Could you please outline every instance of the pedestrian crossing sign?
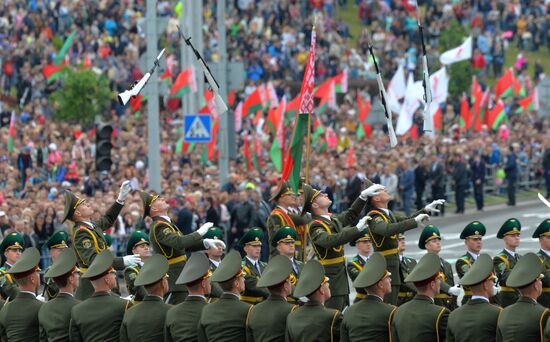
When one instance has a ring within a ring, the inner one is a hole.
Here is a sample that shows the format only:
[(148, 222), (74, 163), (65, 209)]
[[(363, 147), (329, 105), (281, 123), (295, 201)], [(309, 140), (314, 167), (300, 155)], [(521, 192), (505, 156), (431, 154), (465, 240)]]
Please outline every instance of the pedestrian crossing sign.
[(210, 115), (196, 114), (189, 114), (184, 116), (184, 141), (190, 143), (206, 143), (211, 141), (211, 119)]

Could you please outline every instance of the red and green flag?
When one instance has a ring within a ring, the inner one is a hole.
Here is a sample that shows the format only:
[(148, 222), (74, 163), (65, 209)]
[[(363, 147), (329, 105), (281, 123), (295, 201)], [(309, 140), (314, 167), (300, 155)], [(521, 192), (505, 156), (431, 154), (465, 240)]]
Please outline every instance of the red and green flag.
[(251, 172), (253, 168), (253, 163), (251, 154), (250, 150), (249, 141), (250, 138), (247, 132), (243, 140), (244, 140), (243, 147), (243, 153), (245, 157), (246, 161), (246, 166), (247, 172)]
[(329, 108), (337, 108), (336, 105), (335, 82), (333, 79), (329, 80), (328, 87), (324, 87), (320, 93), (316, 93), (319, 94), (321, 98), (318, 109), (318, 113), (321, 114), (326, 110)]
[(66, 39), (62, 47), (56, 55), (53, 64), (56, 66), (60, 66), (64, 60), (67, 53), (73, 42), (76, 35), (76, 31), (73, 31)]
[(519, 106), (515, 112), (518, 113), (522, 113), (530, 110), (534, 110), (535, 109), (534, 104), (534, 95), (530, 95), (530, 96), (524, 98), (519, 101)]
[(214, 161), (216, 156), (215, 157), (216, 148), (217, 136), (219, 124), (219, 118), (217, 118), (212, 120), (212, 133), (211, 140), (208, 145), (208, 152), (207, 159), (210, 161)]
[(290, 124), (290, 123), (295, 117), (298, 111), (300, 104), (300, 95), (297, 95), (294, 99), (287, 103), (285, 111), (284, 120), (285, 127), (286, 126)]
[(348, 157), (347, 159), (346, 166), (349, 168), (353, 167), (355, 164), (355, 159), (353, 145), (350, 145), (350, 147), (348, 151)]
[(47, 64), (42, 70), (42, 72), (47, 81), (47, 83), (50, 83), (58, 79), (62, 74), (65, 64), (62, 64), (58, 66), (51, 64)]
[(366, 122), (371, 109), (371, 105), (370, 101), (363, 99), (359, 93), (357, 95), (358, 112), (359, 110), (358, 116), (359, 122), (357, 130), (357, 138), (359, 141), (366, 137), (370, 137), (372, 133), (372, 125), (367, 124)]
[(349, 70), (345, 69), (341, 73), (333, 77), (335, 84), (335, 92), (338, 93), (347, 93), (348, 91), (348, 71)]
[(496, 104), (493, 107), (493, 108), (488, 111), (487, 121), (487, 125), (493, 130), (497, 130), (501, 123), (507, 119), (505, 108), (504, 104), (502, 100), (498, 100)]
[(8, 142), (8, 151), (13, 152), (14, 150), (15, 129), (15, 124), (16, 118), (15, 111), (12, 111), (11, 114), (9, 127)]
[(176, 98), (181, 97), (185, 94), (192, 92), (193, 93), (197, 92), (197, 87), (195, 73), (194, 69), (191, 65), (190, 67), (180, 72), (178, 76), (174, 82), (170, 91), (169, 98)]
[(283, 114), (286, 108), (286, 101), (283, 96), (283, 98), (276, 109), (271, 109), (268, 116), (268, 125), (273, 135), (273, 143), (272, 143), (269, 151), (271, 160), (277, 172), (282, 172), (282, 152), (284, 149), (284, 121)]
[(503, 76), (497, 80), (495, 87), (495, 95), (497, 99), (500, 98), (504, 98), (512, 94), (513, 90), (513, 86), (514, 80), (513, 72), (511, 69), (507, 69)]
[(254, 114), (258, 111), (263, 109), (263, 105), (261, 92), (263, 92), (262, 87), (258, 86), (245, 100), (243, 104), (243, 109), (242, 113), (243, 117), (245, 117), (250, 114)]
[(472, 86), (471, 101), (473, 105), (474, 127), (474, 131), (480, 131), (482, 123), (481, 112), (481, 104), (483, 96), (483, 91), (475, 76), (473, 78)]
[(469, 130), (472, 126), (474, 121), (471, 110), (470, 110), (468, 102), (467, 96), (463, 94), (461, 102), (460, 119), (460, 128), (462, 132)]

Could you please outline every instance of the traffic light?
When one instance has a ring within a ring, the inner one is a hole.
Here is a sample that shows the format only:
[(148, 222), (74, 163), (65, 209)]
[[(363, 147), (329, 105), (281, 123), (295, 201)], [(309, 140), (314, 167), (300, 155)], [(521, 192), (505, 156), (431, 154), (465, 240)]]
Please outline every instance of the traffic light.
[(111, 154), (111, 150), (113, 146), (111, 142), (111, 138), (113, 130), (112, 125), (103, 123), (98, 123), (96, 126), (96, 171), (110, 171), (112, 164)]

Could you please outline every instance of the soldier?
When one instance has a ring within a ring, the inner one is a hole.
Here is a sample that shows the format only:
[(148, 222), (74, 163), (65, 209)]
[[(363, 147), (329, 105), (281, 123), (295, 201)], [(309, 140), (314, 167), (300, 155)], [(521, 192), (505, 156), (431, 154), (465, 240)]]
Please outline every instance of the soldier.
[(548, 328), (547, 323), (550, 312), (548, 309), (537, 303), (537, 299), (542, 292), (542, 280), (544, 268), (538, 256), (533, 253), (526, 253), (517, 263), (513, 270), (508, 275), (506, 284), (511, 287), (518, 289), (520, 295), (516, 303), (510, 305), (502, 310), (498, 319), (496, 340), (505, 342), (512, 341), (543, 341), (544, 337), (545, 327)]
[(310, 212), (313, 219), (309, 226), (307, 231), (316, 255), (320, 263), (324, 266), (327, 276), (331, 279), (330, 290), (332, 297), (328, 297), (325, 305), (330, 308), (342, 310), (349, 305), (349, 286), (345, 262), (344, 245), (360, 236), (370, 217), (365, 216), (354, 226), (365, 206), (367, 197), (376, 194), (384, 188), (380, 185), (373, 185), (362, 191), (360, 197), (355, 200), (349, 209), (338, 215), (330, 215), (328, 210), (332, 203), (327, 194), (312, 188), (309, 184), (304, 184), (304, 203), (302, 213)]
[(445, 200), (435, 200), (424, 208), (416, 213), (411, 217), (397, 215), (388, 209), (388, 203), (393, 199), (386, 190), (382, 190), (380, 193), (369, 198), (369, 207), (373, 209), (367, 214), (373, 219), (369, 225), (374, 251), (379, 252), (386, 257), (388, 267), (388, 271), (396, 276), (392, 277), (392, 292), (386, 296), (385, 302), (395, 305), (398, 303), (398, 296), (401, 285), (401, 279), (398, 275), (402, 272), (400, 268), (399, 250), (397, 238), (398, 234), (418, 227), (422, 228), (429, 219), (428, 213), (439, 213), (437, 207), (443, 204)]
[(135, 280), (135, 286), (143, 286), (148, 294), (140, 304), (132, 307), (126, 312), (120, 328), (120, 341), (162, 341), (164, 334), (164, 329), (166, 314), (171, 306), (163, 302), (163, 298), (168, 290), (167, 274), (169, 267), (166, 257), (156, 254), (148, 258)]
[[(116, 254), (116, 249), (115, 251), (113, 247), (112, 249), (112, 244), (113, 240), (111, 235), (105, 232), (103, 232), (107, 246), (107, 248), (112, 251), (115, 256)], [(113, 293), (120, 296), (121, 295), (119, 279), (119, 273), (117, 270), (116, 277), (116, 286), (110, 291)], [(143, 260), (140, 260), (140, 262), (134, 265), (138, 265), (144, 262), (143, 261)], [(132, 265), (131, 266), (127, 266), (127, 267), (131, 267)], [(138, 256), (137, 253), (136, 256)]]
[(417, 265), (405, 280), (405, 282), (413, 282), (417, 290), (417, 295), (410, 301), (397, 308), (394, 313), (391, 328), (392, 340), (400, 342), (435, 341), (444, 341), (445, 337), (449, 310), (444, 307), (436, 305), (434, 302), (435, 295), (439, 293), (441, 276), (440, 273), (441, 266), (439, 256), (432, 253), (428, 253), (420, 259)]
[[(102, 232), (113, 225), (123, 206), (125, 200), (131, 190), (130, 181), (124, 181), (120, 189), (117, 199), (100, 220), (93, 222), (91, 221), (94, 211), (86, 200), (78, 197), (68, 190), (64, 194), (65, 204), (63, 221), (70, 220), (74, 222), (73, 233), (73, 247), (76, 253), (78, 266), (83, 274), (85, 273), (98, 253), (108, 249), (107, 242)], [(83, 300), (90, 297), (94, 291), (90, 281), (87, 277), (81, 277), (79, 285), (75, 294), (75, 298), (79, 300)], [(138, 256), (127, 256), (120, 258), (114, 258), (114, 269), (122, 270), (127, 266), (134, 264), (140, 261)]]
[(327, 308), (325, 306), (326, 301), (331, 297), (331, 292), (329, 284), (329, 280), (325, 275), (325, 269), (319, 261), (315, 260), (311, 260), (305, 264), (300, 278), (294, 291), (294, 295), (297, 297), (307, 296), (308, 300), (304, 305), (294, 310), (288, 315), (286, 323), (286, 342), (301, 341), (314, 341), (318, 342), (329, 341), (339, 341), (340, 337), (340, 329), (342, 318), (342, 313), (338, 310)]
[(495, 298), (498, 304), (504, 308), (516, 302), (519, 296), (516, 290), (507, 284), (506, 281), (511, 271), (512, 271), (520, 257), (516, 250), (520, 243), (520, 238), (521, 224), (516, 218), (510, 218), (503, 224), (497, 233), (497, 239), (504, 239), (504, 249), (493, 258), (494, 268), (494, 272), (498, 279), (500, 287), (500, 291)]
[(295, 243), (298, 236), (297, 232), (294, 228), (290, 227), (283, 227), (278, 230), (272, 238), (271, 242), (271, 246), (275, 248), (279, 254), (287, 257), (291, 260), (293, 278), (291, 280), (293, 286), (295, 286), (297, 280), (303, 268), (304, 263), (300, 261), (295, 258)]
[[(354, 240), (350, 242), (350, 246), (356, 247), (357, 251), (357, 255), (348, 261), (347, 266), (347, 271), (353, 283), (363, 268), (369, 257), (372, 251), (372, 245), (369, 233), (367, 228), (362, 231), (361, 235)], [(363, 288), (356, 288), (357, 292), (354, 302), (355, 303), (362, 299), (366, 297), (366, 293)]]
[(451, 264), (449, 263), (439, 256), (439, 252), (441, 251), (441, 237), (439, 229), (436, 226), (428, 225), (423, 230), (420, 236), (418, 245), (420, 249), (427, 250), (428, 253), (433, 253), (439, 257), (440, 265), (441, 282), (440, 283), (440, 293), (436, 294), (434, 300), (436, 305), (443, 306), (452, 311), (456, 308), (457, 298), (463, 290), (459, 287), (454, 285), (454, 277)]
[[(67, 242), (68, 240), (68, 234), (64, 231), (58, 231), (51, 236), (46, 243), (49, 250), (52, 264), (56, 261), (57, 257), (61, 254), (61, 252), (68, 248)], [(55, 299), (58, 293), (58, 288), (55, 282), (51, 278), (44, 276), (45, 283), (44, 286), (43, 295), (49, 300)], [(48, 273), (50, 267), (45, 269), (45, 274)]]
[(452, 312), (449, 316), (447, 331), (447, 342), (464, 342), (479, 341), (494, 342), (496, 338), (497, 320), (502, 309), (495, 305), (489, 303), (489, 298), (493, 297), (494, 281), (493, 267), (491, 257), (487, 254), (483, 254), (478, 256), (477, 260), (462, 277), (460, 280), (460, 284), (469, 288), (472, 292), (472, 297), (468, 302)]
[(413, 298), (416, 293), (416, 289), (412, 286), (404, 282), (404, 280), (413, 270), (417, 263), (416, 259), (404, 255), (406, 248), (406, 237), (403, 233), (399, 233), (398, 238), (398, 242), (400, 265), (400, 274), (399, 274), (401, 282), (398, 298), (398, 306), (399, 306), (409, 301)]
[(50, 279), (56, 286), (57, 291), (55, 297), (42, 305), (38, 315), (40, 330), (41, 341), (69, 341), (69, 328), (72, 308), (80, 302), (74, 298), (74, 293), (78, 285), (80, 276), (78, 268), (76, 266), (76, 259), (75, 252), (69, 248), (64, 248), (55, 259), (53, 263), (45, 274), (45, 278)]
[[(249, 315), (247, 322), (247, 342), (278, 341), (282, 341), (285, 337), (287, 315), (298, 307), (289, 303), (286, 300), (290, 295), (292, 291), (292, 285), (291, 280), (293, 277), (292, 265), (288, 257), (281, 255), (272, 257), (258, 283), (258, 287), (263, 287), (267, 288), (270, 294), (266, 300), (254, 306)], [(274, 234), (275, 238), (280, 231), (286, 228), (282, 228)]]
[(384, 296), (391, 291), (391, 274), (386, 269), (386, 259), (379, 253), (374, 253), (353, 283), (354, 287), (362, 289), (367, 295), (363, 300), (355, 303), (345, 312), (341, 328), (341, 342), (354, 341), (376, 342), (390, 340), (390, 327), (395, 306), (383, 303)]
[(5, 263), (0, 269), (0, 294), (4, 300), (14, 300), (19, 290), (18, 286), (13, 277), (8, 272), (20, 258), (22, 254), (24, 242), (23, 239), (19, 233), (13, 232), (5, 237), (0, 245), (0, 253), (4, 255), (6, 259)]
[(94, 288), (94, 292), (91, 297), (74, 306), (71, 311), (70, 336), (70, 341), (107, 341), (112, 340), (120, 335), (120, 328), (124, 315), (131, 302), (122, 299), (118, 296), (112, 295), (111, 291), (116, 285), (116, 272), (112, 266), (116, 262), (111, 250), (104, 250), (96, 256), (88, 269), (82, 276), (89, 280)]
[(239, 245), (242, 246), (246, 254), (242, 261), (242, 267), (245, 274), (245, 290), (240, 299), (250, 304), (256, 304), (262, 301), (269, 296), (268, 291), (262, 288), (258, 288), (256, 285), (258, 280), (266, 267), (266, 264), (259, 259), (261, 252), (262, 241), (264, 237), (263, 231), (259, 228), (252, 228), (239, 240)]
[(241, 294), (245, 289), (245, 282), (244, 278), (245, 274), (242, 269), (242, 261), (239, 252), (233, 250), (228, 253), (212, 276), (210, 282), (218, 282), (224, 292), (218, 301), (208, 305), (203, 309), (199, 323), (198, 330), (199, 342), (214, 341), (221, 342), (246, 341), (246, 323), (249, 313), (253, 306), (239, 300)]
[(207, 297), (211, 289), (211, 285), (209, 280), (212, 274), (208, 259), (202, 252), (197, 252), (192, 254), (176, 282), (178, 284), (184, 284), (188, 290), (188, 295), (183, 302), (169, 309), (166, 315), (166, 319), (164, 333), (164, 342), (170, 342), (177, 341), (181, 342), (185, 341), (190, 342), (198, 341), (198, 331), (197, 329), (203, 309), (207, 306)]
[(538, 299), (538, 302), (545, 307), (550, 308), (550, 240), (550, 219), (547, 219), (541, 222), (533, 234), (533, 238), (539, 238), (540, 249), (537, 253), (543, 264), (544, 268), (544, 278), (542, 279), (543, 287), (543, 291), (541, 295)]
[(168, 273), (169, 291), (165, 298), (165, 302), (171, 304), (177, 304), (182, 302), (185, 298), (187, 294), (187, 288), (183, 285), (176, 285), (175, 282), (182, 270), (187, 259), (186, 251), (193, 251), (211, 248), (212, 247), (221, 247), (225, 248), (225, 244), (221, 240), (206, 239), (202, 238), (213, 224), (209, 222), (204, 224), (196, 231), (187, 235), (183, 235), (177, 226), (172, 223), (168, 215), (168, 211), (170, 207), (163, 198), (158, 195), (152, 195), (142, 191), (140, 194), (143, 203), (144, 213), (144, 217), (149, 216), (154, 220), (150, 227), (149, 239), (152, 244), (153, 251), (166, 257), (170, 266)]
[[(464, 275), (472, 266), (479, 256), (482, 248), (482, 238), (486, 232), (485, 226), (480, 221), (473, 221), (464, 228), (460, 235), (460, 239), (463, 239), (468, 251), (456, 261), (455, 266), (459, 279), (461, 279)], [(470, 299), (472, 294), (466, 285), (464, 288), (464, 296), (461, 303), (463, 306)]]
[(37, 292), (40, 286), (40, 270), (39, 266), (40, 258), (40, 253), (36, 248), (32, 247), (24, 251), (19, 260), (6, 272), (15, 279), (19, 286), (19, 291), (14, 299), (4, 305), (0, 313), (0, 337), (2, 341), (18, 342), (39, 340), (39, 327), (38, 314), (42, 304), (37, 298)]
[[(149, 238), (147, 234), (139, 230), (135, 230), (130, 236), (127, 243), (126, 254), (129, 255), (139, 255), (140, 259), (144, 262), (151, 256)], [(135, 286), (134, 282), (138, 275), (141, 268), (140, 263), (135, 265), (129, 266), (124, 269), (124, 277), (129, 295), (131, 294), (134, 304), (140, 303), (144, 299), (147, 294), (144, 287), (140, 286)]]
[[(206, 250), (206, 254), (208, 257), (210, 267), (210, 271), (213, 273), (219, 265), (222, 259), (225, 249), (221, 247), (212, 247)], [(224, 241), (224, 235), (223, 230), (217, 227), (211, 227), (208, 231), (203, 237), (205, 239), (213, 239), (217, 240)], [(223, 291), (217, 283), (213, 283), (209, 292), (208, 296), (209, 302), (213, 303), (220, 297)]]

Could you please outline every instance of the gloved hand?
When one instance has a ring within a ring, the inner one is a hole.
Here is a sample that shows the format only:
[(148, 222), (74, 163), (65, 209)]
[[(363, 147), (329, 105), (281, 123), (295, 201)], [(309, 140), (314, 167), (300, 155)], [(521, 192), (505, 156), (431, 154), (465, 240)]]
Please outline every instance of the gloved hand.
[(225, 249), (226, 247), (225, 243), (221, 240), (215, 239), (203, 239), (203, 244), (205, 248), (205, 249), (216, 248), (220, 248)]
[(463, 288), (462, 288), (457, 285), (450, 287), (448, 291), (451, 295), (459, 297), (460, 296), (462, 297), (464, 293), (464, 292)]
[(370, 197), (378, 195), (381, 189), (382, 190), (386, 188), (382, 185), (378, 184), (374, 184), (369, 187), (361, 192), (360, 197), (363, 200), (367, 200), (368, 197)]
[(212, 222), (208, 222), (204, 224), (196, 231), (201, 235), (201, 237), (205, 235), (212, 226), (213, 228), (214, 224)]
[(133, 255), (128, 255), (123, 257), (124, 265), (124, 266), (128, 267), (127, 266), (135, 265), (142, 262), (142, 261), (139, 255), (135, 254)]
[(423, 228), (429, 222), (429, 218), (430, 218), (428, 214), (419, 214), (413, 219), (416, 221), (417, 225), (419, 228)]
[(362, 219), (361, 218), (356, 226), (356, 227), (358, 231), (362, 231), (367, 225), (368, 221), (370, 221), (372, 218), (370, 216), (366, 215)]
[(496, 296), (501, 290), (500, 286), (496, 284), (496, 285), (493, 286), (493, 296)]
[(36, 299), (42, 302), (46, 302), (46, 298), (42, 295), (38, 295), (37, 294)]
[(125, 180), (122, 184), (120, 188), (117, 200), (120, 203), (124, 203), (124, 202), (131, 190), (131, 185), (129, 180)]
[(440, 199), (436, 200), (435, 200), (426, 206), (424, 209), (430, 213), (439, 213), (440, 211), (437, 207), (444, 204), (446, 200)]

